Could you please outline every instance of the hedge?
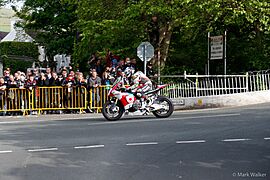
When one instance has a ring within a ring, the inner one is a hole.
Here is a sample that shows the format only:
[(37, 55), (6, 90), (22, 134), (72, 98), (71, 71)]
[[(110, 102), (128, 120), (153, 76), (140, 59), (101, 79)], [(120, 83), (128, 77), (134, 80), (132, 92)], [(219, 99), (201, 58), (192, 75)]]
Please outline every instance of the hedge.
[(38, 51), (38, 46), (33, 43), (27, 42), (1, 42), (0, 45), (0, 55), (3, 62), (4, 68), (10, 67), (13, 73), (18, 70), (24, 71), (31, 66), (34, 61), (38, 61), (39, 52)]

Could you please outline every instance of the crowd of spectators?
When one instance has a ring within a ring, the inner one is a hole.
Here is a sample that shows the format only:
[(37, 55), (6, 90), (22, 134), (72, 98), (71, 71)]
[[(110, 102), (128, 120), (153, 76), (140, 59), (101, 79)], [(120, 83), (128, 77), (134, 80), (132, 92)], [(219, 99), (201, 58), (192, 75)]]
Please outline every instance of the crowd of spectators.
[[(138, 70), (136, 59), (131, 59), (128, 57), (122, 58), (109, 52), (104, 60), (94, 54), (92, 55), (86, 65), (89, 69), (89, 72), (85, 74), (77, 70), (76, 71), (71, 67), (63, 67), (58, 74), (49, 67), (46, 68), (46, 70), (42, 70), (42, 72), (40, 68), (33, 68), (25, 72), (17, 71), (12, 75), (10, 67), (4, 70), (4, 76), (0, 78), (0, 99), (4, 91), (10, 88), (24, 88), (32, 90), (36, 87), (49, 87), (53, 86), (72, 87), (83, 86), (87, 88), (88, 90), (102, 85), (111, 85), (116, 78), (118, 69), (122, 69), (123, 72), (127, 67), (134, 68), (134, 70)], [(152, 65), (148, 64), (147, 72), (147, 76), (154, 75)]]
[[(72, 67), (63, 67), (60, 73), (58, 74), (49, 67), (46, 68), (46, 72), (42, 72), (39, 68), (33, 69), (26, 72), (17, 71), (13, 74), (11, 74), (11, 69), (7, 68), (4, 72), (4, 76), (0, 78), (0, 89), (7, 88), (29, 88), (31, 89), (36, 86), (84, 86), (89, 88), (97, 85), (107, 85), (113, 83), (117, 74), (117, 69), (121, 69), (124, 71), (126, 67), (131, 67), (137, 70), (137, 66), (136, 59), (131, 59), (127, 57), (121, 60), (119, 56), (114, 55), (110, 52), (106, 57), (104, 63), (98, 56), (94, 55), (90, 58), (87, 65), (89, 66), (89, 72), (85, 75), (79, 71), (74, 71)], [(153, 65), (149, 64), (147, 74), (149, 76), (153, 75), (152, 66)], [(94, 80), (96, 82), (93, 84)]]

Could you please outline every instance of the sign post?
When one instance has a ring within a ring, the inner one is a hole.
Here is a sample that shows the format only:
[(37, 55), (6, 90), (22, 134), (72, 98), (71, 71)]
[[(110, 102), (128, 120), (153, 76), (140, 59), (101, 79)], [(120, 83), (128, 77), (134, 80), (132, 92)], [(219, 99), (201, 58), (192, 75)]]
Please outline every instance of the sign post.
[(151, 60), (154, 56), (154, 47), (148, 42), (142, 42), (137, 48), (137, 55), (144, 63), (144, 71), (145, 75), (146, 73), (147, 62)]
[(226, 59), (227, 58), (226, 55), (227, 48), (226, 50), (227, 38), (227, 31), (225, 31), (224, 40), (224, 45), (225, 43), (224, 48), (224, 75), (226, 75), (227, 64)]
[(226, 61), (226, 39), (227, 33), (225, 30), (225, 35), (215, 36), (211, 37), (210, 35), (210, 31), (208, 34), (208, 56), (207, 71), (208, 76), (209, 74), (210, 65), (210, 60), (220, 60), (224, 59), (224, 74), (226, 75), (227, 62)]

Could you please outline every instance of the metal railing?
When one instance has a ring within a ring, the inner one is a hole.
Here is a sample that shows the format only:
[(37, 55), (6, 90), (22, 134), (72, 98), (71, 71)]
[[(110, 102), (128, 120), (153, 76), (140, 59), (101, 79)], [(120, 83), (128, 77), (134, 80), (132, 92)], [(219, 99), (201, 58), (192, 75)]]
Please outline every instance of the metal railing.
[[(199, 74), (193, 75), (167, 76), (161, 76), (166, 79), (170, 78), (170, 81), (166, 81), (171, 84), (162, 90), (161, 94), (165, 95), (171, 98), (195, 97), (210, 96), (214, 96), (230, 94), (252, 92), (257, 91), (270, 90), (270, 73), (263, 73), (265, 74), (257, 73), (255, 74), (251, 73), (247, 73), (244, 75), (197, 75)], [(173, 84), (169, 82), (173, 80)]]

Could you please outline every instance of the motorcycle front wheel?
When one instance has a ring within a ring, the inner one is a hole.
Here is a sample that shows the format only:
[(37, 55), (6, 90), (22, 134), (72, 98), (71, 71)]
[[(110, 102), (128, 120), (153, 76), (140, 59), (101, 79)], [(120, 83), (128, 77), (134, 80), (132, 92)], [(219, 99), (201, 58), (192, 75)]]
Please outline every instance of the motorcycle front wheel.
[(102, 109), (102, 113), (105, 118), (109, 121), (115, 121), (120, 119), (124, 113), (124, 107), (123, 107), (119, 104), (115, 104), (114, 102), (108, 101), (103, 105)]
[(151, 112), (157, 117), (160, 118), (165, 118), (170, 117), (174, 110), (174, 107), (172, 102), (169, 98), (161, 96), (159, 96), (155, 101), (154, 103), (157, 104), (164, 105), (164, 107), (166, 107), (159, 110)]

